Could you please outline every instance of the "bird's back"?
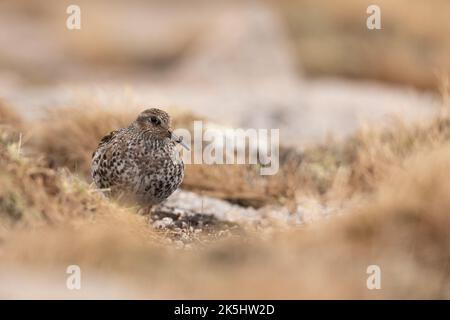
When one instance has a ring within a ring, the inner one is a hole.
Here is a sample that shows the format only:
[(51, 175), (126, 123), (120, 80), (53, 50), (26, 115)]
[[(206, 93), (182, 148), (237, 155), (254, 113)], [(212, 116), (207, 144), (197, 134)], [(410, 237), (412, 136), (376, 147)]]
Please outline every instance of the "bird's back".
[(125, 160), (123, 156), (126, 146), (126, 129), (119, 129), (110, 133), (102, 138), (97, 148), (93, 154), (91, 164), (91, 175), (98, 188), (105, 189), (110, 188), (113, 186), (121, 184), (121, 177), (125, 168)]

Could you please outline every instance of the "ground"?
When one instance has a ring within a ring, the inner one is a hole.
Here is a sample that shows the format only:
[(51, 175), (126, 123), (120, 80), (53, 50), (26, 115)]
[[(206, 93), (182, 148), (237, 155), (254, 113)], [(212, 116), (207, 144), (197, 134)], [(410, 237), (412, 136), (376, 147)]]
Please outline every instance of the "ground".
[[(402, 10), (405, 1), (382, 2), (385, 32), (370, 35), (358, 28), (365, 15), (360, 1), (341, 1), (346, 10), (323, 1), (254, 2), (246, 1), (209, 2), (197, 0), (198, 11), (187, 4), (136, 1), (133, 5), (110, 2), (79, 1), (84, 18), (81, 31), (73, 33), (59, 27), (66, 3), (47, 7), (43, 2), (5, 1), (0, 12), (0, 152), (0, 298), (309, 298), (396, 298), (450, 298), (449, 184), (450, 134), (448, 79), (434, 76), (436, 68), (445, 75), (448, 38), (441, 32), (446, 10), (433, 11), (419, 1)], [(261, 176), (256, 165), (186, 165), (186, 177), (180, 189), (148, 214), (136, 206), (125, 205), (106, 197), (93, 185), (89, 173), (90, 158), (100, 139), (111, 130), (128, 125), (143, 108), (162, 107), (174, 117), (174, 127), (192, 130), (193, 120), (202, 120), (206, 128), (280, 128), (280, 171), (274, 176)], [(82, 274), (81, 290), (67, 290), (67, 269), (71, 264), (80, 266)], [(367, 290), (367, 267), (377, 265), (382, 271), (382, 290)], [(418, 12), (434, 19), (416, 19)]]

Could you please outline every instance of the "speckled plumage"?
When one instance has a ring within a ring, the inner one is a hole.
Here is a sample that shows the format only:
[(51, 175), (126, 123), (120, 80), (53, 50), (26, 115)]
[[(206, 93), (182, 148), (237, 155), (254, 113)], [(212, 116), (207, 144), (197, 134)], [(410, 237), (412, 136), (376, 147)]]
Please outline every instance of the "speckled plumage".
[(142, 205), (152, 205), (160, 203), (170, 196), (180, 185), (184, 176), (184, 165), (176, 147), (170, 127), (170, 117), (166, 112), (154, 108), (143, 111), (134, 122), (127, 127), (116, 130), (103, 137), (97, 149), (93, 155), (91, 165), (91, 174), (97, 187), (103, 189), (110, 189), (112, 194), (126, 197)]

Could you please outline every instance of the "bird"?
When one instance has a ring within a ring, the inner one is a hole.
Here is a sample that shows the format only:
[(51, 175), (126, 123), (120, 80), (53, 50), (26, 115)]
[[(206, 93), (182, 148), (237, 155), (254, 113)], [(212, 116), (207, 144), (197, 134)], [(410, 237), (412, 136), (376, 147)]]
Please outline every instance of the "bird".
[(93, 153), (91, 163), (91, 175), (96, 186), (102, 190), (107, 190), (109, 195), (146, 207), (149, 212), (153, 206), (161, 203), (171, 195), (182, 183), (184, 176), (184, 164), (176, 146), (177, 142), (189, 150), (188, 146), (184, 143), (182, 138), (174, 134), (171, 127), (171, 119), (168, 113), (160, 109), (150, 108), (140, 113), (136, 119), (127, 128), (120, 128), (109, 133), (101, 139), (97, 148)]

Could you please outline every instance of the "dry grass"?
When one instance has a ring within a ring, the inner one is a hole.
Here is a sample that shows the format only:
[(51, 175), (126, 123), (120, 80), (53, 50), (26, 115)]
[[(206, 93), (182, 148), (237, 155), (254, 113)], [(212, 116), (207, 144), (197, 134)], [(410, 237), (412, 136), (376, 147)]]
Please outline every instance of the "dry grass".
[(83, 106), (74, 107), (70, 106), (61, 108), (49, 109), (45, 118), (42, 122), (37, 125), (31, 144), (41, 153), (45, 155), (50, 167), (66, 167), (72, 171), (83, 173), (85, 177), (89, 175), (89, 167), (92, 154), (101, 138), (110, 132), (118, 128), (124, 127), (133, 120), (132, 113), (125, 111), (112, 111), (100, 108), (96, 105)]
[[(161, 249), (146, 233), (141, 224), (130, 228), (129, 218), (117, 221), (114, 216), (89, 222), (83, 221), (75, 227), (42, 228), (31, 231), (17, 231), (5, 237), (2, 245), (3, 263), (14, 263), (22, 266), (30, 266), (59, 279), (56, 274), (75, 261), (93, 281), (92, 274), (104, 275), (128, 286), (139, 293), (139, 298), (428, 298), (448, 298), (450, 243), (448, 234), (450, 202), (447, 196), (450, 178), (447, 168), (450, 157), (450, 146), (446, 145), (434, 150), (431, 154), (419, 153), (407, 161), (404, 166), (391, 168), (391, 178), (382, 183), (376, 195), (357, 209), (342, 216), (332, 218), (324, 223), (269, 234), (263, 231), (243, 240), (230, 239), (207, 246), (196, 246), (190, 250)], [(380, 265), (382, 272), (382, 291), (369, 291), (366, 287), (366, 267), (373, 264)], [(99, 297), (100, 293), (86, 281), (84, 294)], [(60, 291), (61, 296), (71, 297), (66, 291)]]
[[(407, 125), (400, 119), (394, 119), (389, 127), (363, 127), (352, 136), (341, 142), (331, 141), (323, 145), (315, 145), (301, 152), (281, 146), (280, 153), (280, 171), (274, 176), (260, 176), (259, 167), (254, 165), (187, 165), (185, 178), (182, 188), (202, 194), (224, 199), (238, 204), (257, 208), (271, 204), (287, 205), (293, 211), (299, 198), (309, 195), (320, 199), (325, 202), (338, 200), (342, 202), (356, 194), (372, 192), (391, 166), (399, 164), (409, 155), (422, 150), (428, 150), (449, 140), (450, 136), (449, 128), (450, 118), (445, 111), (440, 116), (428, 122)], [(30, 148), (43, 155), (51, 168), (65, 167), (90, 181), (89, 170), (91, 156), (101, 138), (107, 133), (117, 128), (126, 126), (138, 115), (138, 109), (105, 108), (92, 103), (89, 108), (83, 105), (51, 109), (33, 132), (33, 136), (29, 144)], [(186, 128), (192, 131), (193, 121), (198, 120), (195, 115), (174, 111), (174, 128)]]
[[(44, 119), (38, 123), (34, 129), (32, 138), (30, 144), (33, 149), (46, 156), (46, 159), (50, 167), (65, 167), (86, 177), (90, 176), (90, 163), (92, 155), (102, 137), (114, 130), (128, 126), (137, 116), (143, 108), (128, 108), (104, 107), (96, 101), (92, 101), (87, 103), (77, 103), (67, 107), (48, 109)], [(193, 116), (189, 114), (179, 114), (174, 120), (173, 126), (185, 127), (192, 122)]]
[[(136, 208), (124, 208), (106, 198), (87, 184), (64, 169), (52, 169), (47, 167), (45, 161), (33, 158), (24, 157), (15, 133), (6, 128), (0, 128), (0, 240), (6, 242), (6, 248), (10, 245), (21, 245), (12, 239), (18, 236), (26, 235), (28, 240), (23, 243), (25, 247), (30, 248), (32, 242), (36, 243), (48, 236), (52, 240), (56, 234), (62, 238), (52, 245), (59, 245), (63, 252), (65, 244), (69, 247), (67, 234), (80, 232), (80, 242), (85, 236), (93, 237), (103, 243), (108, 242), (111, 246), (119, 242), (130, 243), (149, 242), (153, 245), (160, 245), (164, 240), (161, 233), (155, 231), (150, 227), (146, 218), (137, 214)], [(36, 253), (44, 259), (56, 252), (31, 251), (25, 255), (35, 257)], [(127, 238), (132, 233), (133, 237)]]
[(3, 227), (10, 227), (18, 225), (26, 226), (44, 224), (52, 225), (76, 218), (90, 219), (97, 212), (109, 213), (119, 211), (114, 205), (99, 195), (92, 192), (86, 183), (64, 172), (55, 171), (44, 166), (36, 160), (32, 160), (21, 156), (20, 145), (10, 136), (9, 132), (2, 129), (0, 136), (0, 177), (1, 181), (0, 198), (1, 223)]
[[(66, 107), (50, 109), (42, 121), (38, 122), (33, 131), (33, 135), (29, 143), (30, 149), (39, 154), (43, 154), (50, 168), (66, 167), (72, 172), (78, 173), (89, 180), (90, 164), (91, 156), (101, 138), (112, 130), (126, 126), (134, 120), (140, 110), (136, 108), (126, 109), (106, 108), (94, 102), (90, 103)], [(274, 202), (283, 195), (279, 193), (282, 186), (276, 189), (272, 188), (273, 183), (260, 178), (259, 169), (254, 166), (217, 165), (213, 166), (205, 165), (187, 165), (183, 188), (246, 205), (251, 205), (259, 207), (267, 203)], [(173, 111), (173, 128), (185, 128), (192, 131), (194, 120), (204, 120), (189, 113)], [(227, 176), (229, 183), (222, 183)]]
[[(6, 47), (24, 34), (20, 26), (26, 25), (33, 30), (33, 35), (44, 41), (41, 50), (32, 50), (32, 45), (15, 43), (15, 47), (0, 52), (0, 65), (22, 76), (24, 81), (51, 82), (67, 76), (70, 65), (74, 70), (70, 73), (84, 79), (88, 75), (94, 79), (115, 69), (124, 77), (130, 74), (164, 74), (176, 68), (198, 50), (202, 50), (203, 38), (210, 28), (209, 17), (220, 17), (217, 13), (221, 6), (233, 8), (233, 4), (209, 4), (205, 1), (192, 1), (188, 4), (178, 3), (145, 2), (137, 0), (129, 1), (125, 4), (115, 1), (79, 1), (78, 5), (91, 13), (83, 19), (83, 29), (78, 32), (68, 34), (66, 29), (61, 27), (61, 16), (68, 4), (49, 5), (48, 1), (41, 0), (32, 2), (15, 0), (0, 4), (5, 20), (3, 28), (10, 27), (12, 32), (1, 44)], [(335, 75), (356, 78), (376, 79), (435, 90), (437, 82), (435, 72), (439, 70), (449, 71), (450, 38), (446, 32), (450, 27), (447, 16), (450, 6), (447, 0), (418, 1), (398, 0), (378, 0), (382, 16), (382, 30), (371, 31), (366, 28), (367, 7), (374, 3), (368, 0), (343, 0), (339, 1), (319, 0), (285, 0), (272, 2), (274, 9), (279, 10), (282, 19), (286, 24), (294, 55), (301, 71), (311, 75)], [(153, 19), (147, 19), (149, 12), (154, 14)]]
[(11, 129), (15, 129), (15, 131), (19, 131), (16, 129), (18, 129), (22, 128), (23, 122), (20, 116), (9, 106), (3, 101), (0, 98), (0, 126), (8, 126), (10, 130)]
[(194, 165), (188, 166), (184, 188), (225, 199), (243, 205), (258, 207), (275, 203), (285, 205), (292, 209), (298, 201), (306, 195), (315, 197), (324, 202), (341, 202), (362, 194), (370, 194), (376, 190), (380, 182), (389, 174), (389, 170), (392, 166), (401, 165), (404, 160), (414, 153), (428, 151), (450, 141), (450, 117), (445, 107), (440, 115), (429, 121), (407, 124), (401, 118), (394, 118), (388, 126), (371, 125), (363, 127), (344, 141), (331, 141), (322, 145), (314, 145), (301, 152), (281, 146), (280, 153), (280, 171), (274, 176), (261, 176), (256, 166)]

